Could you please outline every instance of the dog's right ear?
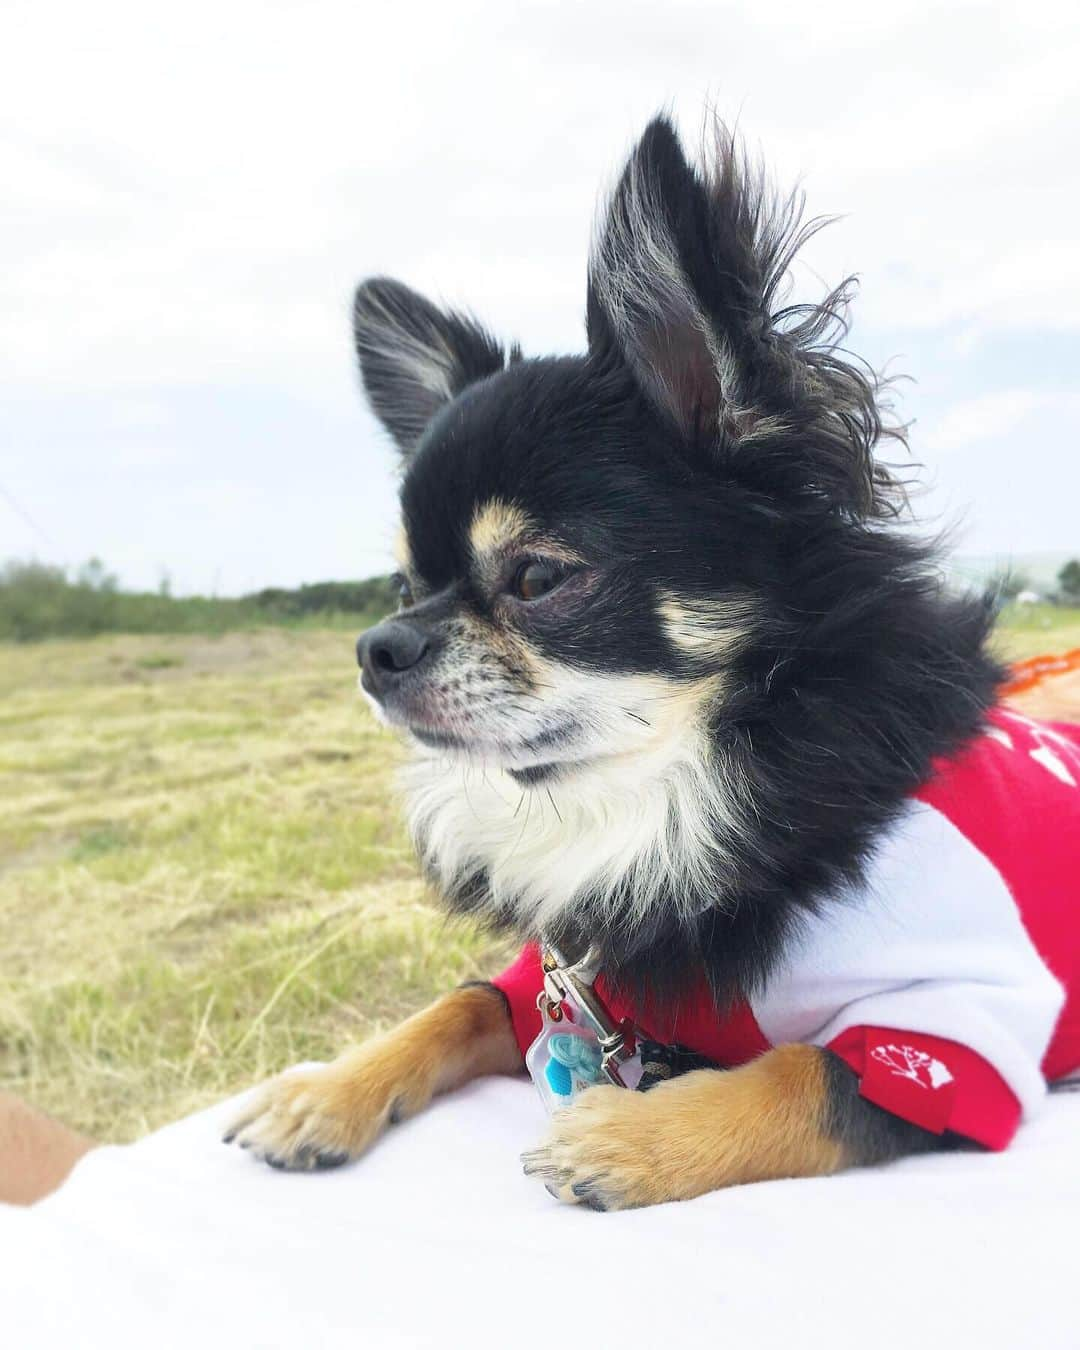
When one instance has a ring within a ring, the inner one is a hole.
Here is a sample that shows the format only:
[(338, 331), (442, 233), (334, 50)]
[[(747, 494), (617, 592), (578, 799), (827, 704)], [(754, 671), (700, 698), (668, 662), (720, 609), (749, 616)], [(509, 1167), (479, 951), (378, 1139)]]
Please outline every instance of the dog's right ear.
[[(474, 320), (453, 311), (444, 312), (405, 285), (387, 278), (373, 278), (359, 285), (354, 302), (354, 334), (365, 390), (373, 409), (406, 458), (410, 456), (435, 414), (471, 383), (504, 369), (508, 358), (501, 345)], [(514, 348), (510, 360), (519, 355)]]

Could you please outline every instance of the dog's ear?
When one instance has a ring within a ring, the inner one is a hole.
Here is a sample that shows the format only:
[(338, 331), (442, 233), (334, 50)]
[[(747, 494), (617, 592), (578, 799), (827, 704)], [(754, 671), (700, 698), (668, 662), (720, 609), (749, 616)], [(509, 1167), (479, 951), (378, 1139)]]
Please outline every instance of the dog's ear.
[(761, 172), (750, 167), (731, 133), (718, 121), (704, 174), (689, 166), (669, 119), (652, 121), (632, 153), (609, 204), (590, 261), (587, 319), (590, 351), (602, 358), (616, 357), (628, 365), (640, 389), (687, 441), (760, 491), (814, 508), (840, 509), (859, 517), (894, 514), (902, 489), (872, 455), (882, 434), (903, 440), (903, 429), (884, 426), (879, 408), (881, 382), (873, 371), (841, 351), (853, 281), (844, 281), (819, 304), (775, 308), (797, 250), (826, 220), (801, 221), (801, 195), (777, 198)]
[[(458, 313), (441, 310), (403, 284), (387, 278), (374, 278), (359, 285), (354, 302), (354, 335), (365, 391), (375, 412), (405, 457), (409, 457), (435, 414), (469, 384), (504, 369), (507, 357), (502, 346), (475, 321)], [(519, 355), (514, 348), (511, 359)]]
[(630, 156), (600, 225), (589, 266), (587, 325), (590, 350), (595, 353), (616, 349), (624, 358), (646, 396), (688, 438), (715, 428), (722, 403), (738, 398), (738, 372), (692, 276), (694, 255), (709, 247), (709, 206), (706, 188), (687, 162), (669, 119), (660, 116), (651, 123)]

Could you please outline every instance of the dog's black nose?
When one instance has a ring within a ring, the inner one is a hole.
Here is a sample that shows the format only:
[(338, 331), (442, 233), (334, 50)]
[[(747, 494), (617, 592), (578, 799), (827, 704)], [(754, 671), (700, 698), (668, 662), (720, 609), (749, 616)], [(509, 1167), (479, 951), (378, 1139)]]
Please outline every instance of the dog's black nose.
[(402, 674), (417, 667), (431, 648), (430, 638), (417, 624), (397, 619), (388, 619), (364, 634), (357, 640), (357, 657), (363, 673), (362, 682), (365, 689), (376, 698), (381, 698), (391, 683)]

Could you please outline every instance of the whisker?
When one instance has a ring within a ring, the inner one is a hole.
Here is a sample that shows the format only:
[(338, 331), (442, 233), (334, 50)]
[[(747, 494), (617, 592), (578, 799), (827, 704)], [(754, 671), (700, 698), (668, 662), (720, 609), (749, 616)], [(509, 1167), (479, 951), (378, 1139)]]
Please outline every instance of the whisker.
[(463, 768), (462, 779), (462, 786), (464, 795), (470, 811), (478, 822), (482, 819), (481, 818), (475, 807), (469, 788), (470, 771), (472, 767), (471, 763), (467, 762)]
[(530, 791), (523, 795), (527, 795), (529, 799), (522, 828), (517, 840), (508, 858), (513, 857), (521, 843), (528, 826), (531, 813), (531, 809), (533, 798), (535, 794)]
[(486, 764), (481, 764), (482, 781), (489, 791), (493, 793), (504, 806), (509, 804), (501, 792), (498, 791), (490, 781), (488, 777)]

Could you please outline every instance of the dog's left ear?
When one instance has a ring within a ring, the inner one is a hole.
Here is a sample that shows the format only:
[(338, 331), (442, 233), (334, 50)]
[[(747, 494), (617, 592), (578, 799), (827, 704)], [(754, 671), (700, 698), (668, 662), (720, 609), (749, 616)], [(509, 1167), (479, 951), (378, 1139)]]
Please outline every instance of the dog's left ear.
[(800, 196), (777, 199), (761, 174), (749, 167), (733, 136), (717, 121), (714, 156), (703, 174), (688, 165), (671, 122), (662, 116), (651, 123), (633, 151), (607, 208), (590, 261), (587, 318), (590, 352), (600, 361), (616, 360), (628, 366), (639, 388), (692, 450), (760, 492), (812, 510), (840, 510), (859, 518), (893, 515), (904, 492), (872, 453), (883, 434), (903, 440), (903, 429), (884, 425), (879, 407), (881, 383), (874, 371), (840, 350), (853, 281), (842, 282), (819, 304), (774, 308), (795, 252), (824, 221), (801, 222)]
[(588, 343), (593, 353), (613, 348), (622, 354), (647, 398), (689, 439), (716, 426), (722, 403), (737, 399), (739, 381), (735, 361), (710, 316), (692, 274), (694, 253), (709, 248), (709, 204), (705, 187), (688, 164), (670, 120), (659, 116), (649, 125), (630, 157), (609, 204), (590, 259), (587, 310)]
[[(406, 458), (411, 456), (428, 425), (440, 409), (470, 384), (503, 369), (508, 358), (501, 345), (475, 321), (454, 311), (443, 311), (403, 284), (388, 278), (374, 278), (359, 285), (354, 302), (354, 334), (365, 390), (375, 412)], [(519, 357), (516, 348), (510, 352), (510, 360)]]

